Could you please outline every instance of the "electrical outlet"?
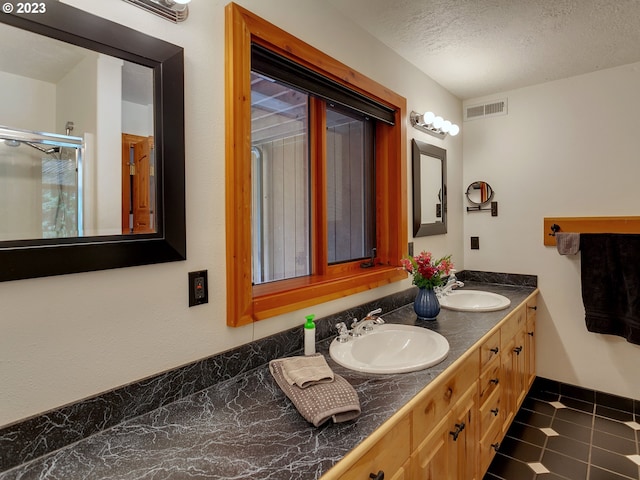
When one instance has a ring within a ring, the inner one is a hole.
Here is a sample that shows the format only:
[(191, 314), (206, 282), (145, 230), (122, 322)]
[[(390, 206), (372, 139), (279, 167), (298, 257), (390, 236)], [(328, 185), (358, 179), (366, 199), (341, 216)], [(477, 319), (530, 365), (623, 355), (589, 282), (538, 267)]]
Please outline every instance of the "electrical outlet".
[(471, 249), (479, 250), (479, 237), (475, 236), (472, 236), (471, 239)]
[(202, 271), (189, 272), (188, 276), (189, 280), (189, 307), (206, 303), (208, 303), (208, 288), (207, 269)]
[(408, 254), (409, 256), (413, 256), (414, 252), (414, 244), (413, 242), (409, 242), (408, 245)]

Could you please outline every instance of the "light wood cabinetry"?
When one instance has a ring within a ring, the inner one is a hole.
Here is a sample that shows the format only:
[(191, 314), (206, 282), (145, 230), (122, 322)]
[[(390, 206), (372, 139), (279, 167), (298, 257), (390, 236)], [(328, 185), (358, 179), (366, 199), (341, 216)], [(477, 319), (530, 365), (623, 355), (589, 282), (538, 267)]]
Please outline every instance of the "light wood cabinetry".
[(399, 480), (407, 478), (404, 466), (410, 456), (410, 443), (411, 439), (410, 416), (405, 415), (383, 436), (342, 475), (338, 477), (342, 480), (369, 479), (372, 473), (384, 472), (384, 477)]
[(482, 478), (535, 377), (535, 341), (536, 291), (466, 353), (436, 378), (421, 392), (324, 476), (322, 480), (367, 480), (382, 472), (385, 479), (400, 480), (418, 479), (423, 480), (473, 480)]
[(479, 352), (472, 352), (456, 369), (445, 375), (432, 392), (423, 392), (412, 411), (413, 423), (413, 442), (414, 450), (411, 456), (411, 478), (422, 479), (474, 479), (476, 470), (475, 463), (477, 448), (477, 383), (479, 363)]

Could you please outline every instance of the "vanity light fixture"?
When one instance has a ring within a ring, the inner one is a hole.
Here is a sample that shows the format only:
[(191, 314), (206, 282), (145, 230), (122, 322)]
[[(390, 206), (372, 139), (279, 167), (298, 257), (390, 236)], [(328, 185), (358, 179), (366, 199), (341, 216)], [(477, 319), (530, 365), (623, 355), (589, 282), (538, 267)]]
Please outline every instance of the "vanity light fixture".
[(433, 112), (428, 111), (422, 114), (412, 111), (410, 115), (410, 120), (413, 127), (436, 137), (443, 139), (448, 135), (454, 136), (458, 134), (460, 130), (459, 126), (440, 116), (436, 116)]
[(122, 0), (128, 3), (135, 5), (152, 13), (175, 23), (181, 22), (187, 19), (189, 11), (187, 4), (192, 0)]

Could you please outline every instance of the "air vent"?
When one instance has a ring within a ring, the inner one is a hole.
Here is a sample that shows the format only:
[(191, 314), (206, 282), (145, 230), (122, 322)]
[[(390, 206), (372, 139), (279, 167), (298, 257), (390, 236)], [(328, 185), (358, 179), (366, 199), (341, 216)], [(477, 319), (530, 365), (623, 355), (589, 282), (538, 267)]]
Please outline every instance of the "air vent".
[(507, 113), (507, 98), (504, 99), (496, 100), (489, 103), (467, 106), (464, 109), (464, 121), (493, 116), (506, 115)]

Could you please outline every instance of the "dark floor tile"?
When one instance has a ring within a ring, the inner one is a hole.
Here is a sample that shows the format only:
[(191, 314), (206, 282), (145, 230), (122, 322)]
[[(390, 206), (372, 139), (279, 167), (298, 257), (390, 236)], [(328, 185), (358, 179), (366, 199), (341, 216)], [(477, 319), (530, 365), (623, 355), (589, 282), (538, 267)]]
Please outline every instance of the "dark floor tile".
[(622, 422), (634, 421), (634, 415), (626, 411), (619, 410), (600, 405), (596, 405), (596, 415), (616, 420)]
[(541, 392), (546, 392), (554, 394), (560, 394), (560, 383), (557, 381), (549, 379), (542, 377), (536, 377), (532, 385), (531, 389), (531, 393), (536, 394), (534, 393)]
[(545, 450), (541, 462), (547, 469), (556, 474), (567, 478), (571, 480), (583, 480), (587, 478), (587, 464), (574, 459), (549, 450)]
[(591, 403), (595, 403), (595, 391), (576, 386), (565, 384), (560, 384), (560, 392), (561, 396), (565, 396), (584, 401)]
[(572, 409), (580, 411), (587, 413), (592, 414), (594, 410), (594, 403), (588, 402), (581, 400), (576, 399), (569, 397), (561, 397), (559, 401), (564, 405)]
[(526, 397), (522, 404), (522, 408), (529, 410), (546, 415), (551, 416), (555, 414), (556, 408), (554, 407), (548, 402), (529, 397)]
[(594, 430), (593, 435), (592, 444), (600, 448), (623, 455), (631, 455), (637, 453), (636, 441), (627, 439), (596, 430)]
[(590, 443), (592, 433), (591, 428), (589, 428), (582, 426), (556, 418), (555, 418), (552, 424), (551, 428), (561, 435), (585, 443)]
[(535, 427), (541, 428), (550, 427), (553, 417), (525, 409), (520, 409), (517, 413), (515, 417), (515, 421)]
[(542, 447), (525, 442), (509, 437), (505, 437), (499, 448), (499, 453), (526, 463), (540, 461), (542, 451)]
[(634, 413), (634, 400), (632, 399), (618, 396), (602, 392), (596, 392), (596, 403), (599, 405), (618, 410), (621, 410), (630, 413)]
[(503, 480), (498, 477), (490, 473), (487, 473), (483, 478), (483, 480)]
[(629, 480), (628, 477), (624, 477), (616, 474), (612, 472), (603, 470), (593, 465), (590, 467), (590, 471), (588, 480)]
[(545, 444), (547, 437), (540, 429), (516, 422), (512, 423), (512, 424), (507, 432), (507, 436), (527, 442), (541, 447)]
[(588, 413), (572, 409), (573, 408), (566, 408), (562, 409), (557, 410), (555, 418), (569, 422), (589, 428), (592, 428), (593, 422), (593, 414)]
[(591, 456), (591, 461), (592, 465), (621, 474), (631, 478), (638, 479), (638, 466), (630, 460), (624, 456), (601, 449), (597, 447), (592, 447)]
[(635, 440), (635, 431), (628, 426), (622, 423), (615, 421), (596, 416), (595, 418), (594, 425), (595, 430), (596, 430), (614, 435), (631, 440)]
[(560, 476), (552, 472), (551, 472), (547, 474), (541, 474), (536, 477), (539, 480), (566, 480), (566, 477)]
[(558, 393), (547, 392), (541, 391), (537, 391), (539, 392), (533, 392), (530, 394), (530, 398), (536, 399), (542, 401), (548, 402), (557, 401), (559, 400), (560, 396)]
[(589, 456), (589, 445), (587, 444), (565, 436), (553, 436), (549, 438), (545, 448), (567, 456), (584, 462), (588, 462)]
[(526, 464), (498, 453), (494, 458), (489, 468), (489, 473), (506, 480), (534, 480), (535, 472)]

